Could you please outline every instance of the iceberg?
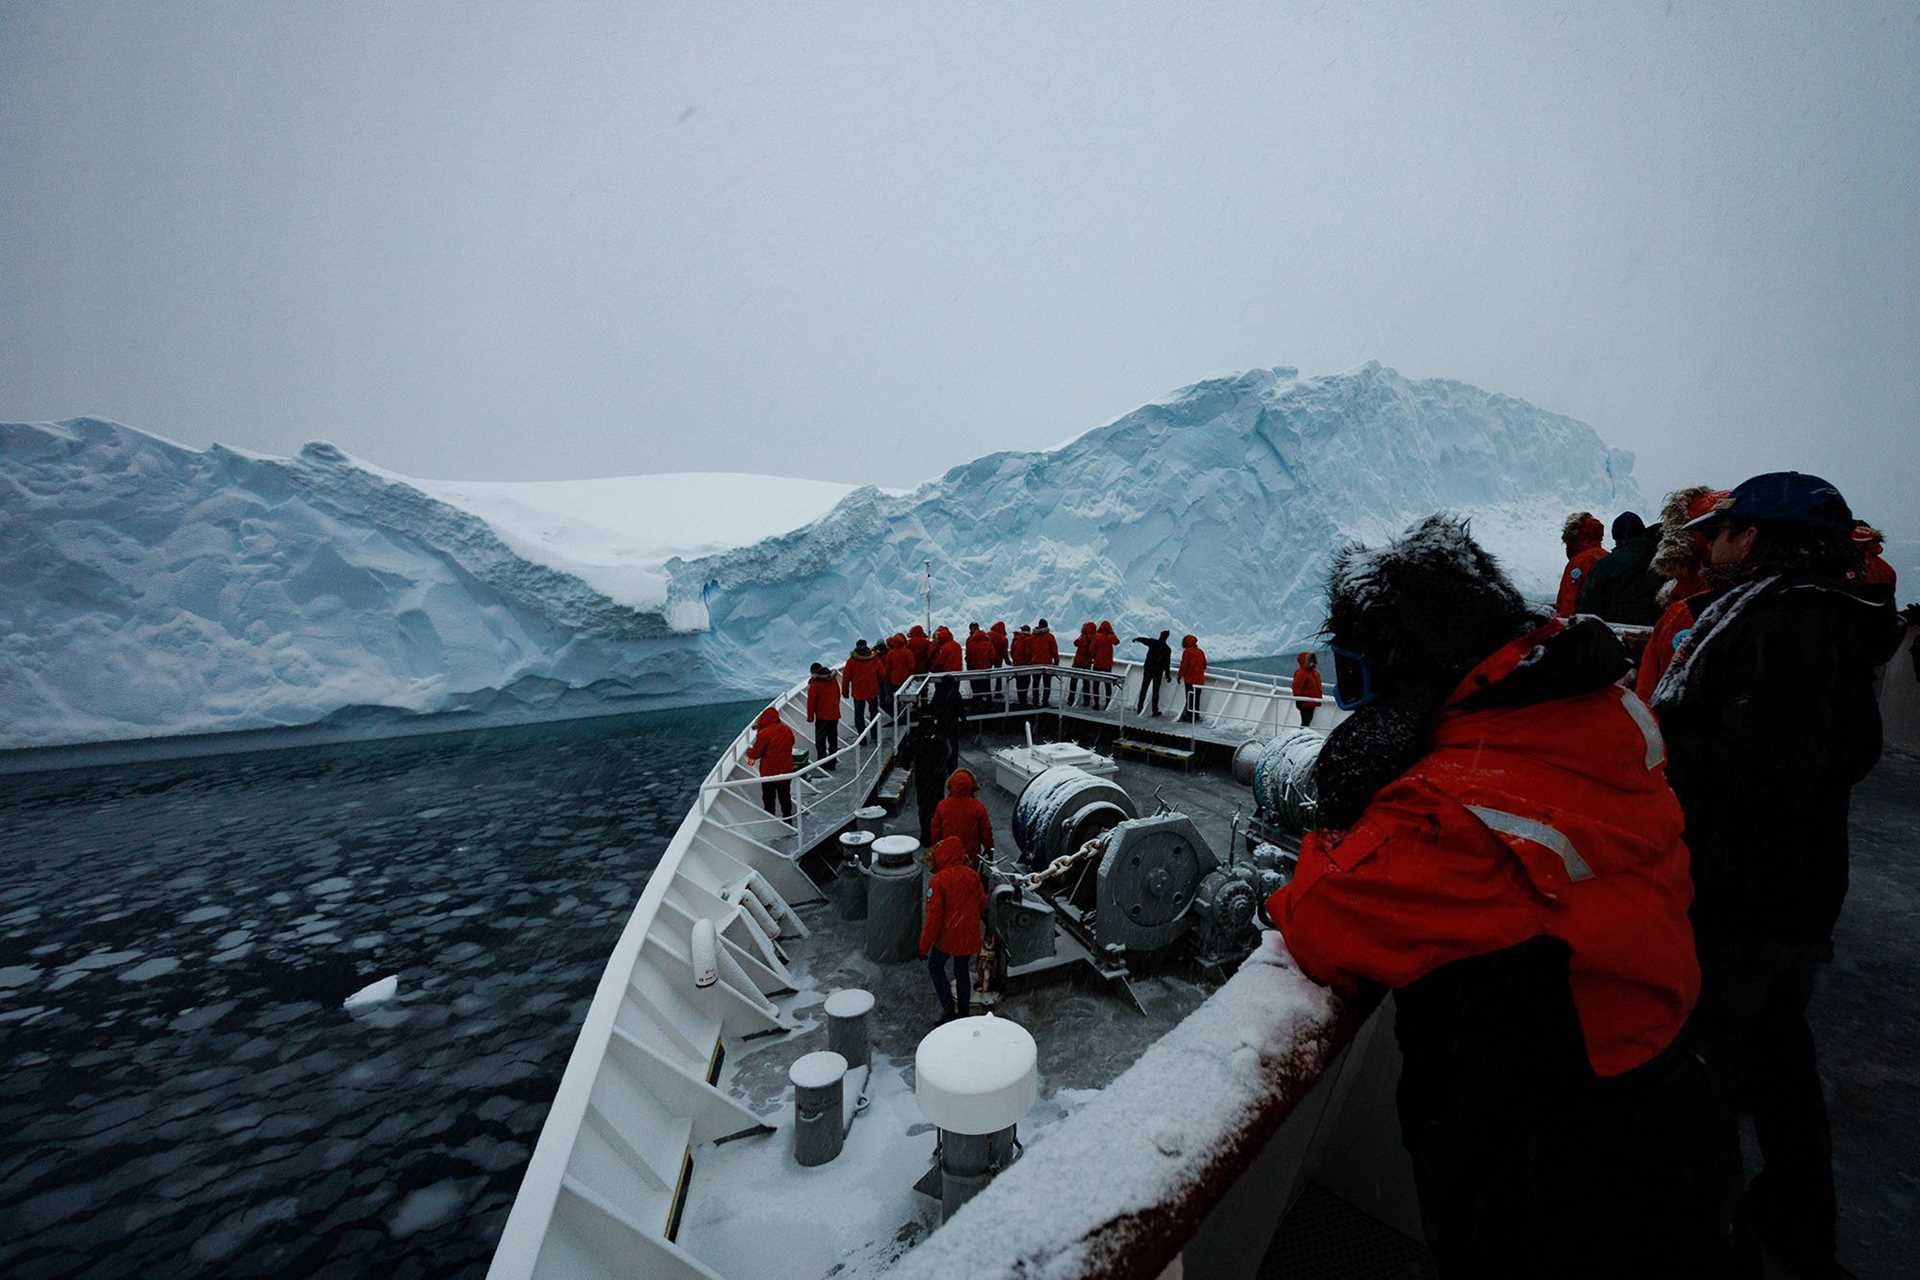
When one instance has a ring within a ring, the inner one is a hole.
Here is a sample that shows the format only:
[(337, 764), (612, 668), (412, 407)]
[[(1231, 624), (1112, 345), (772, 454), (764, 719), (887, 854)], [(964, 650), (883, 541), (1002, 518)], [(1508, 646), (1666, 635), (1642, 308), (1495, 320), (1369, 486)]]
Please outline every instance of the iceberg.
[(321, 724), (375, 734), (402, 717), (451, 712), (540, 717), (764, 695), (790, 684), (811, 660), (840, 661), (855, 637), (878, 638), (923, 617), (928, 564), (936, 622), (1049, 619), (1058, 630), (1106, 616), (1123, 630), (1196, 630), (1215, 658), (1288, 651), (1318, 630), (1326, 565), (1344, 539), (1380, 540), (1434, 509), (1461, 513), (1531, 595), (1550, 597), (1563, 560), (1556, 534), (1567, 510), (1643, 507), (1627, 454), (1578, 421), (1454, 381), (1413, 380), (1375, 364), (1315, 379), (1278, 367), (1204, 381), (1044, 451), (992, 453), (906, 492), (764, 476), (702, 475), (522, 483), (415, 480), (318, 443), (282, 459), (216, 445), (201, 451), (101, 419), (0, 426), (0, 749)]

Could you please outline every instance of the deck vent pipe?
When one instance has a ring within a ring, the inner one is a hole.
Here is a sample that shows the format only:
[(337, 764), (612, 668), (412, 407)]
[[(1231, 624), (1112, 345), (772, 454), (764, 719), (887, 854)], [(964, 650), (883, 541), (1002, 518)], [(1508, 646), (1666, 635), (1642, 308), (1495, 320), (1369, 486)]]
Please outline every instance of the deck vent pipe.
[(703, 918), (696, 921), (691, 929), (690, 952), (695, 987), (704, 989), (712, 986), (718, 981), (718, 964), (716, 931), (712, 920)]
[(988, 1014), (949, 1022), (924, 1036), (915, 1054), (915, 1094), (921, 1110), (938, 1128), (934, 1167), (915, 1187), (940, 1200), (944, 1222), (1015, 1159), (1018, 1151), (1017, 1125), (1037, 1099), (1037, 1049), (1031, 1034), (1017, 1023)]
[(844, 1058), (850, 1070), (870, 1065), (868, 1021), (876, 1000), (869, 991), (857, 988), (835, 990), (825, 1001), (825, 1011), (828, 1021), (828, 1048)]
[(833, 1051), (818, 1051), (801, 1056), (791, 1066), (789, 1076), (795, 1092), (794, 1152), (797, 1163), (804, 1167), (813, 1167), (829, 1162), (839, 1155), (844, 1141), (844, 1080), (847, 1070), (846, 1058)]

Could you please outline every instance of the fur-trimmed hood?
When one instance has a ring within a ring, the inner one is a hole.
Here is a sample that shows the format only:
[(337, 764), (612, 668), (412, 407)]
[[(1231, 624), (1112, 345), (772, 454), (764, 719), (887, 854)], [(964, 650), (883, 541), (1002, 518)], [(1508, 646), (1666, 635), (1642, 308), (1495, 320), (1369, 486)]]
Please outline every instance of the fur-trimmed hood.
[(1726, 494), (1707, 486), (1692, 486), (1673, 491), (1666, 496), (1661, 513), (1661, 537), (1650, 566), (1654, 572), (1671, 579), (1683, 577), (1697, 568), (1698, 550), (1692, 533), (1682, 528), (1688, 521), (1710, 511), (1715, 501)]
[(1415, 523), (1399, 538), (1376, 550), (1352, 542), (1336, 552), (1330, 577), (1328, 631), (1336, 643), (1363, 653), (1379, 672), (1384, 688), (1448, 690), (1489, 653), (1539, 622), (1493, 557), (1472, 538), (1466, 521), (1438, 513)]

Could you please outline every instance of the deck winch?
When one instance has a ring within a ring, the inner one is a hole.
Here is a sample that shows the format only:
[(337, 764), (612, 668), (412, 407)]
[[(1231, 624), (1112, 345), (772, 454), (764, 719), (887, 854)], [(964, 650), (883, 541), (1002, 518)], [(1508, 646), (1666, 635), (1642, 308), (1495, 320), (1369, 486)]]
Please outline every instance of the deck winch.
[(1224, 867), (1188, 815), (1170, 810), (1139, 817), (1130, 797), (1113, 781), (1062, 765), (1036, 776), (1020, 794), (1014, 810), (1013, 835), (1031, 872), (995, 871), (988, 915), (1011, 975), (1075, 959), (1058, 955), (1055, 923), (1086, 950), (1086, 957), (1109, 978), (1123, 978), (1129, 955), (1164, 952), (1187, 938), (1204, 964), (1217, 965), (1236, 958), (1257, 941), (1254, 907), (1261, 883), (1259, 868), (1250, 860)]

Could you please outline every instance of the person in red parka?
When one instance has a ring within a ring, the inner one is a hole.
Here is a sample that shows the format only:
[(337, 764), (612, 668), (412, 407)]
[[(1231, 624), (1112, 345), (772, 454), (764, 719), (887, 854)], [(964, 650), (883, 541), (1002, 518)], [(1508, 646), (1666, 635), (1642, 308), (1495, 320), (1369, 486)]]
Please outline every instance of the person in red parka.
[(898, 690), (916, 671), (916, 661), (905, 635), (897, 633), (889, 638), (884, 658), (888, 681)]
[(1686, 1030), (1701, 984), (1688, 915), (1690, 883), (1681, 809), (1665, 778), (1662, 736), (1643, 703), (1615, 682), (1629, 667), (1626, 649), (1599, 618), (1541, 620), (1459, 521), (1434, 515), (1379, 552), (1351, 546), (1336, 554), (1328, 592), (1341, 691), (1366, 689), (1365, 701), (1328, 734), (1313, 767), (1322, 829), (1305, 836), (1294, 878), (1267, 907), (1302, 973), (1362, 1002), (1393, 992), (1403, 1063), (1397, 1105), (1428, 1242), (1442, 1276), (1696, 1276), (1722, 1273), (1726, 1154), (1718, 1133), (1712, 1084)]
[[(1091, 670), (1093, 640), (1096, 633), (1095, 624), (1088, 621), (1083, 623), (1079, 633), (1074, 642), (1074, 655), (1071, 666), (1077, 670)], [(1069, 706), (1092, 705), (1092, 680), (1082, 677), (1073, 677), (1069, 693)]]
[[(1032, 631), (1024, 624), (1011, 637), (1008, 649), (1008, 659), (1014, 668), (1026, 667), (1031, 661), (1031, 651)], [(1021, 672), (1014, 677), (1017, 705), (1023, 709), (1028, 705), (1031, 679), (1028, 674)]]
[(821, 663), (813, 663), (806, 693), (806, 721), (814, 725), (815, 760), (826, 762), (821, 766), (828, 771), (837, 771), (837, 762), (829, 759), (838, 749), (838, 729), (840, 717), (840, 686), (832, 671)]
[(937, 628), (933, 640), (930, 670), (937, 673), (956, 672), (963, 670), (964, 661), (960, 644), (954, 638), (950, 630), (944, 625)]
[[(983, 671), (995, 666), (995, 644), (991, 633), (981, 629), (977, 623), (971, 623), (964, 651), (966, 668), (971, 671)], [(983, 679), (975, 679), (971, 681), (973, 695), (983, 697), (991, 691), (991, 681)]]
[[(1032, 665), (1051, 667), (1058, 664), (1059, 652), (1057, 638), (1049, 629), (1046, 619), (1042, 618), (1037, 621), (1030, 644), (1029, 660)], [(1040, 706), (1051, 706), (1051, 673), (1043, 671), (1034, 675), (1032, 687), (1035, 703)]]
[[(754, 722), (756, 734), (745, 755), (746, 761), (758, 763), (758, 770), (763, 779), (793, 773), (795, 734), (782, 720), (777, 710), (770, 706), (761, 712)], [(776, 813), (776, 801), (780, 814), (790, 820), (794, 814), (791, 778), (778, 781), (763, 781), (761, 785), (762, 807), (770, 814)]]
[(843, 691), (852, 699), (854, 706), (854, 730), (857, 735), (864, 729), (869, 717), (876, 715), (880, 686), (880, 659), (870, 648), (865, 640), (861, 638), (843, 665)]
[(1894, 600), (1897, 589), (1897, 573), (1883, 557), (1884, 537), (1881, 531), (1862, 521), (1852, 526), (1851, 541), (1862, 557), (1864, 566), (1857, 580), (1865, 589), (1861, 594), (1867, 598)]
[(1181, 719), (1195, 722), (1199, 720), (1201, 690), (1206, 681), (1206, 653), (1199, 647), (1196, 635), (1188, 634), (1183, 637), (1181, 658), (1177, 673), (1178, 678), (1185, 688), (1186, 704)]
[[(958, 993), (958, 1017), (970, 1016), (972, 958), (980, 951), (987, 898), (981, 877), (971, 866), (958, 838), (937, 839), (931, 852), (933, 873), (927, 886), (919, 951), (928, 960), (928, 969), (942, 1009), (942, 1023), (956, 1017), (954, 991)], [(949, 961), (951, 969), (951, 989), (948, 977)]]
[(1562, 536), (1568, 562), (1563, 574), (1556, 599), (1555, 612), (1557, 616), (1570, 617), (1577, 612), (1580, 593), (1587, 576), (1596, 564), (1608, 554), (1603, 545), (1605, 529), (1599, 519), (1590, 512), (1581, 511), (1569, 515)]
[(907, 637), (907, 644), (914, 663), (913, 671), (917, 674), (927, 674), (931, 669), (931, 658), (933, 643), (920, 624), (915, 624), (910, 627)]
[[(1109, 620), (1102, 620), (1093, 635), (1089, 648), (1092, 670), (1096, 672), (1112, 672), (1115, 652), (1119, 642)], [(1118, 684), (1110, 686), (1105, 682), (1090, 682), (1090, 690), (1097, 689), (1098, 696), (1093, 704), (1104, 709), (1110, 702)]]
[(1321, 677), (1317, 669), (1317, 655), (1310, 651), (1298, 653), (1296, 669), (1292, 675), (1290, 687), (1302, 726), (1310, 726), (1316, 710), (1321, 704), (1323, 689)]
[(1670, 580), (1655, 596), (1662, 611), (1641, 654), (1634, 690), (1644, 702), (1651, 702), (1655, 688), (1671, 663), (1674, 652), (1693, 624), (1695, 599), (1708, 589), (1703, 573), (1708, 553), (1707, 539), (1698, 532), (1685, 529), (1687, 522), (1710, 513), (1719, 501), (1727, 498), (1730, 492), (1697, 486), (1668, 493), (1663, 506), (1661, 535), (1650, 568)]
[(952, 771), (947, 784), (947, 795), (935, 809), (930, 829), (934, 842), (950, 837), (958, 839), (971, 864), (977, 868), (993, 860), (994, 842), (990, 816), (984, 805), (977, 797), (977, 781), (969, 769), (962, 768)]

